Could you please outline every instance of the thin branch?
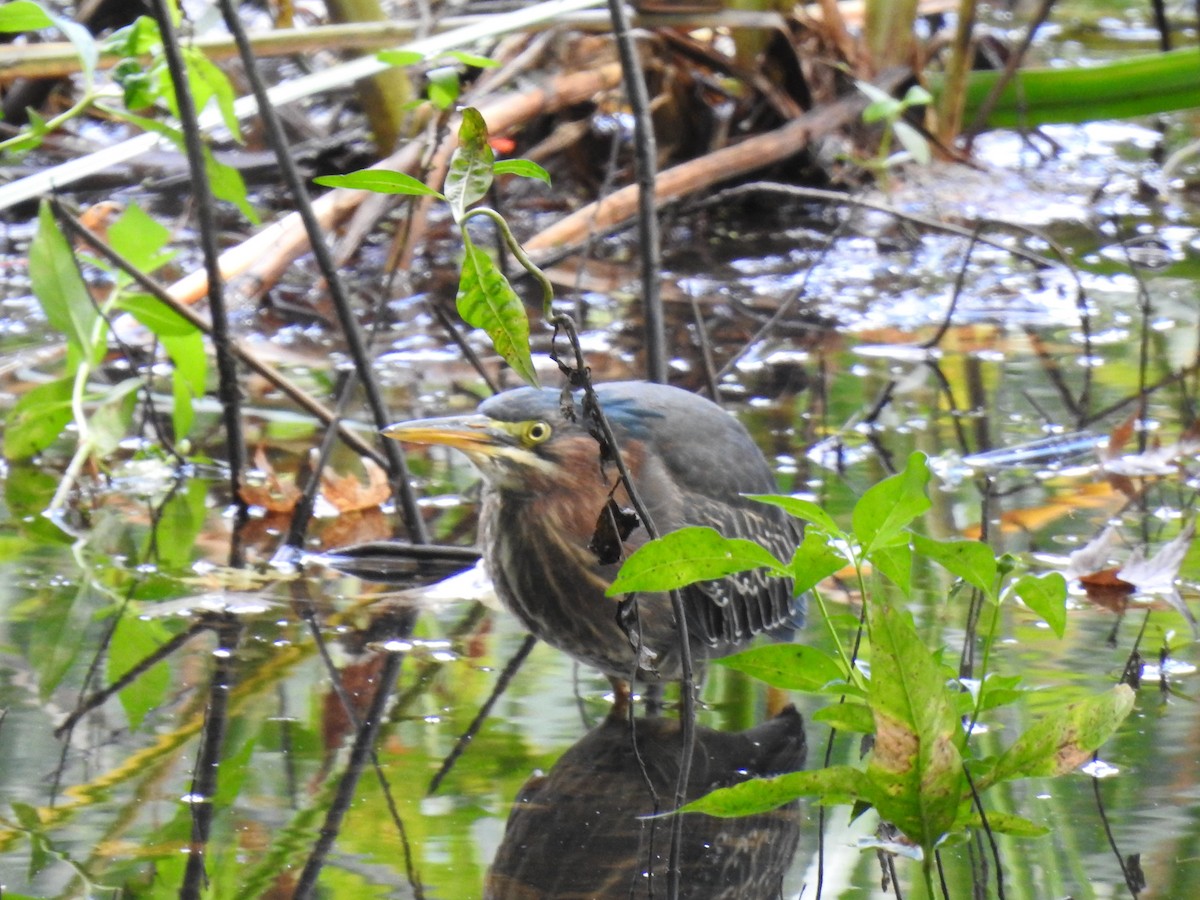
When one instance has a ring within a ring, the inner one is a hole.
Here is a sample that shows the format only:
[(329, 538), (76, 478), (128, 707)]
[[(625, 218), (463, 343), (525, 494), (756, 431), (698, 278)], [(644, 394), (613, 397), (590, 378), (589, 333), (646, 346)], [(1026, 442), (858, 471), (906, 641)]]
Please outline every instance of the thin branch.
[[(297, 210), (303, 220), (317, 265), (325, 279), (356, 371), (361, 382), (377, 429), (381, 430), (391, 424), (361, 330), (342, 279), (334, 262), (297, 167), (291, 155), (277, 112), (272, 106), (247, 37), (232, 0), (218, 0), (225, 23), (239, 46), (246, 77), (258, 102), (261, 120)], [(409, 536), (414, 543), (428, 543), (429, 537), (412, 488), (407, 465), (402, 449), (398, 442), (384, 440), (383, 447), (396, 495), (400, 500)], [(210, 285), (214, 271), (210, 269)]]
[[(208, 282), (208, 298), (213, 327), (212, 336), (218, 371), (218, 396), (221, 404), (226, 437), (231, 499), (236, 511), (234, 531), (238, 533), (248, 517), (248, 506), (242, 495), (241, 487), (247, 456), (242, 425), (241, 400), (236, 365), (233, 354), (219, 263), (218, 229), (214, 197), (207, 169), (201, 131), (184, 60), (172, 19), (172, 8), (166, 0), (154, 0), (153, 8), (163, 43), (164, 53), (171, 78), (183, 134)], [(240, 565), (240, 542), (234, 541), (231, 546), (231, 566)]]
[(635, 178), (638, 194), (638, 224), (641, 261), (642, 299), (647, 380), (664, 384), (667, 379), (667, 353), (660, 286), (661, 242), (656, 209), (655, 186), (657, 174), (657, 151), (644, 72), (630, 33), (628, 15), (623, 0), (608, 0), (614, 36), (621, 62), (626, 95), (632, 112), (634, 126)]

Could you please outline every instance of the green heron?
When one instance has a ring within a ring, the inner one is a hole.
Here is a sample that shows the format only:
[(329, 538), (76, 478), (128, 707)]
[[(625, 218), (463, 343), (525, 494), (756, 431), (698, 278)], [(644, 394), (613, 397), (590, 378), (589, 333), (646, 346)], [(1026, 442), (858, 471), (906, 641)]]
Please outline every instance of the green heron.
[[(588, 430), (580, 401), (558, 391), (522, 388), (501, 393), (481, 403), (476, 414), (405, 422), (386, 429), (385, 435), (407, 442), (450, 446), (468, 455), (485, 480), (479, 530), (485, 562), (499, 598), (535, 636), (619, 681), (681, 680), (680, 638), (669, 594), (640, 594), (634, 616), (618, 616), (619, 604), (604, 594), (620, 566), (620, 557), (648, 540), (645, 528), (620, 529), (610, 541), (619, 552), (597, 554), (597, 525), (611, 505), (629, 506), (614, 465), (603, 463), (599, 444)], [(757, 540), (782, 559), (790, 559), (800, 536), (798, 523), (775, 508), (749, 500), (743, 495), (776, 491), (772, 470), (744, 427), (714, 403), (683, 390), (658, 384), (625, 382), (599, 385), (595, 391), (638, 493), (660, 534), (688, 525), (710, 526), (726, 536)], [(786, 580), (752, 571), (690, 586), (682, 591), (691, 654), (698, 663), (740, 650), (757, 634), (787, 630), (802, 612)]]

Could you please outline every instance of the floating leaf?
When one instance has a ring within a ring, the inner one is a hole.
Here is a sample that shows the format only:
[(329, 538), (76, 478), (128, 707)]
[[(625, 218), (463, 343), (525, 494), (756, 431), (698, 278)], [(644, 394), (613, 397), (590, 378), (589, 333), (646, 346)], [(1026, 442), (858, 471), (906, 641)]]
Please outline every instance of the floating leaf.
[(778, 571), (784, 567), (769, 551), (752, 541), (724, 537), (710, 527), (695, 526), (680, 529), (643, 545), (628, 558), (607, 592), (608, 596), (644, 591), (666, 591), (701, 581), (716, 579), (734, 573), (765, 567)]
[(374, 168), (361, 170), (343, 175), (320, 176), (314, 179), (315, 184), (327, 187), (371, 191), (377, 193), (436, 197), (445, 200), (445, 196), (435, 189), (426, 185), (414, 177), (405, 173)]
[(459, 314), (468, 325), (482, 329), (489, 335), (497, 352), (526, 383), (537, 387), (538, 381), (530, 353), (529, 342), (529, 323), (523, 304), (503, 274), (486, 251), (474, 245), (464, 233), (465, 252), (456, 302)]

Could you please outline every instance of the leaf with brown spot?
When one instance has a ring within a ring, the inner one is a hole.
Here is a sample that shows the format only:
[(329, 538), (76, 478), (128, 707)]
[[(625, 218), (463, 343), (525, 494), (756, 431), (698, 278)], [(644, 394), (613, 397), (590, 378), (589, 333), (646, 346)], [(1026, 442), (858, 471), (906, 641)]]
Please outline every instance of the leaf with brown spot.
[(1111, 736), (1133, 708), (1135, 696), (1130, 686), (1121, 684), (1102, 694), (1069, 705), (1045, 717), (1025, 732), (997, 761), (994, 769), (976, 785), (980, 792), (994, 782), (1024, 777), (1040, 777), (1060, 775), (1072, 771), (1085, 761)]
[(871, 800), (883, 818), (898, 827), (909, 839), (922, 846), (929, 858), (941, 838), (954, 827), (965, 788), (959, 742), (964, 738), (942, 669), (923, 642), (908, 611), (875, 602), (868, 607), (872, 652), (869, 702), (875, 721), (877, 736), (867, 772)]

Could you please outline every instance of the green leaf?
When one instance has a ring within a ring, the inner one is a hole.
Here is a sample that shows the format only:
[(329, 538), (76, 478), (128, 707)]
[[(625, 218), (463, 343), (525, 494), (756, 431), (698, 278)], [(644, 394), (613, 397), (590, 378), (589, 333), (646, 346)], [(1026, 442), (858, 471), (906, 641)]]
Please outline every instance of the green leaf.
[(314, 179), (315, 184), (327, 187), (371, 191), (377, 193), (435, 197), (445, 201), (445, 195), (433, 188), (426, 185), (414, 177), (405, 173), (378, 169), (365, 169), (343, 175), (320, 176)]
[(189, 86), (192, 90), (197, 111), (202, 112), (210, 100), (216, 101), (224, 126), (237, 141), (241, 144), (241, 127), (234, 108), (236, 95), (232, 85), (222, 70), (195, 47), (185, 46), (183, 49)]
[(982, 684), (968, 682), (961, 682), (969, 691), (958, 696), (960, 714), (967, 716), (974, 712), (977, 706), (981, 712), (1013, 703), (1030, 692), (1020, 686), (1023, 679), (1019, 675), (1003, 676), (993, 673), (988, 673)]
[(865, 703), (841, 702), (817, 709), (810, 717), (811, 721), (818, 721), (842, 731), (863, 734), (873, 734), (875, 730), (875, 720), (870, 708)]
[(828, 538), (816, 529), (806, 531), (803, 541), (796, 549), (789, 566), (793, 579), (793, 594), (799, 595), (811, 589), (822, 580), (850, 564), (840, 549), (830, 545)]
[(136, 391), (144, 385), (140, 378), (129, 378), (107, 389), (98, 407), (90, 416), (88, 421), (91, 440), (94, 454), (101, 457), (113, 453), (131, 429)]
[(179, 336), (198, 333), (197, 327), (152, 295), (138, 294), (122, 296), (115, 304), (116, 308), (131, 314), (157, 337)]
[(888, 92), (868, 82), (860, 80), (856, 80), (855, 85), (871, 102), (877, 104), (890, 103), (898, 106), (900, 101), (895, 98)]
[(108, 229), (108, 237), (111, 247), (138, 269), (147, 273), (152, 272), (171, 260), (175, 254), (171, 252), (161, 252), (170, 240), (169, 230), (144, 212), (136, 203), (131, 203)]
[(752, 541), (724, 537), (710, 527), (694, 526), (680, 529), (648, 542), (639, 548), (626, 560), (616, 578), (606, 593), (610, 596), (646, 591), (666, 591), (701, 581), (716, 579), (734, 573), (765, 567), (780, 572), (784, 566), (766, 549)]
[(778, 507), (795, 518), (810, 522), (827, 533), (834, 536), (840, 536), (844, 534), (829, 514), (816, 503), (798, 497), (770, 494), (759, 494), (755, 495), (747, 495), (750, 499)]
[(24, 394), (17, 402), (6, 418), (3, 439), (4, 456), (11, 460), (25, 459), (41, 451), (53, 443), (72, 420), (71, 400), (74, 380), (71, 375), (36, 387)]
[(906, 598), (911, 595), (912, 564), (913, 560), (911, 547), (906, 543), (898, 543), (888, 546), (878, 546), (867, 555), (867, 559), (874, 565), (876, 569), (900, 589)]
[(913, 84), (906, 92), (902, 101), (906, 107), (912, 107), (926, 105), (933, 101), (933, 97), (925, 88), (918, 84)]
[(1067, 586), (1065, 578), (1061, 573), (1052, 572), (1041, 576), (1026, 574), (1019, 578), (1013, 586), (1014, 591), (1023, 602), (1046, 622), (1060, 639), (1065, 635)]
[(458, 50), (451, 50), (442, 55), (455, 59), (467, 66), (478, 68), (497, 68), (501, 63), (491, 58)]
[(458, 70), (448, 66), (432, 70), (427, 73), (427, 92), (429, 100), (436, 108), (443, 111), (451, 109), (457, 102), (461, 94), (461, 87)]
[(994, 782), (1024, 777), (1040, 777), (1061, 775), (1072, 771), (1085, 762), (1116, 730), (1133, 709), (1135, 698), (1134, 692), (1128, 685), (1120, 684), (1105, 693), (1061, 708), (1046, 716), (1028, 730), (998, 759), (992, 772), (983, 783), (983, 788)]
[(148, 55), (161, 48), (161, 36), (156, 22), (152, 17), (141, 15), (129, 25), (119, 29), (108, 36), (102, 43), (102, 47), (105, 52), (118, 54), (124, 57), (136, 57)]
[(870, 798), (883, 818), (891, 822), (925, 850), (928, 859), (942, 836), (953, 828), (964, 783), (959, 745), (963, 737), (954, 704), (937, 661), (923, 643), (908, 612), (885, 604), (868, 604), (871, 644), (870, 704), (875, 720), (875, 742), (867, 772), (873, 790)]
[[(201, 480), (193, 479), (187, 483), (186, 489), (175, 492), (163, 506), (162, 512), (157, 522), (153, 545), (157, 550), (157, 562), (166, 569), (182, 569), (191, 565), (196, 551), (196, 541), (205, 522), (206, 512), (207, 485)], [(142, 558), (151, 558), (148, 550)]]
[[(1023, 68), (1009, 81), (988, 114), (987, 127), (1031, 128), (1050, 123), (1073, 123), (1152, 115), (1176, 109), (1200, 107), (1200, 72), (1195, 64), (1194, 48), (1187, 47), (1168, 52), (1128, 56), (1101, 65), (1046, 69)], [(964, 122), (971, 121), (1002, 75), (1000, 71), (976, 71), (969, 74), (964, 102)], [(944, 91), (944, 78), (930, 72), (930, 85), (936, 95)]]
[(207, 358), (202, 334), (196, 329), (189, 333), (180, 335), (171, 334), (159, 336), (176, 372), (194, 396), (201, 396), (205, 392), (207, 372)]
[(680, 808), (679, 812), (696, 812), (718, 817), (738, 817), (767, 812), (802, 796), (816, 796), (824, 803), (845, 803), (861, 795), (864, 779), (860, 770), (847, 766), (834, 766), (816, 770), (790, 773), (770, 778), (754, 779), (729, 787), (716, 790)]
[(178, 441), (189, 434), (195, 419), (194, 404), (195, 395), (184, 378), (177, 369), (173, 372), (172, 381), (172, 394), (173, 398), (172, 415), (172, 425), (174, 437)]
[(968, 540), (940, 541), (915, 533), (912, 537), (913, 546), (918, 553), (933, 560), (951, 573), (977, 588), (989, 597), (993, 597), (997, 570), (995, 554), (988, 545), (978, 541)]
[(465, 252), (456, 303), (460, 315), (469, 326), (483, 329), (489, 336), (496, 351), (526, 383), (537, 387), (538, 381), (530, 353), (529, 342), (529, 322), (523, 304), (503, 274), (486, 251), (475, 246), (464, 231)]
[(11, 0), (0, 7), (0, 32), (12, 33), (37, 30), (52, 27), (54, 22), (50, 14), (45, 11), (40, 5), (29, 0)]
[(56, 27), (65, 35), (75, 48), (79, 58), (82, 70), (89, 87), (92, 83), (99, 59), (99, 46), (90, 31), (83, 24), (55, 15), (53, 21)]
[[(114, 682), (158, 649), (171, 636), (160, 622), (143, 620), (134, 616), (123, 616), (117, 624), (111, 639), (107, 664), (109, 681)], [(152, 666), (119, 693), (119, 698), (128, 718), (130, 727), (135, 730), (141, 726), (147, 712), (162, 704), (170, 687), (170, 671), (164, 660)]]
[(861, 116), (864, 123), (871, 124), (896, 116), (901, 111), (901, 104), (890, 97), (886, 100), (873, 102), (864, 109)]
[(853, 532), (867, 555), (874, 547), (893, 544), (911, 522), (930, 508), (930, 503), (926, 495), (926, 487), (930, 476), (925, 455), (918, 451), (910, 456), (905, 470), (882, 481), (870, 488), (856, 504), (852, 516)]
[(485, 197), (493, 181), (494, 154), (489, 144), (486, 124), (477, 109), (468, 108), (463, 111), (458, 138), (459, 143), (451, 159), (445, 185), (445, 192), (455, 221), (461, 224), (469, 207)]
[(893, 130), (902, 145), (916, 162), (923, 165), (929, 165), (933, 159), (929, 143), (924, 136), (918, 130), (908, 123), (902, 120), (898, 120), (892, 124)]
[(33, 291), (42, 307), (51, 326), (64, 335), (69, 345), (80, 358), (92, 359), (105, 348), (93, 346), (98, 313), (79, 272), (72, 250), (57, 224), (48, 204), (43, 202), (39, 208), (38, 229), (29, 251), (29, 268)]
[(422, 62), (425, 58), (424, 54), (416, 51), (392, 50), (385, 50), (377, 53), (376, 58), (381, 62), (388, 65), (400, 67), (406, 67)]
[(251, 203), (241, 173), (234, 167), (218, 161), (209, 148), (204, 146), (205, 167), (209, 178), (213, 195), (217, 199), (228, 202), (235, 206), (251, 224), (258, 225), (261, 219)]
[(173, 364), (172, 389), (174, 402), (172, 416), (173, 428), (176, 441), (190, 432), (194, 419), (194, 399), (204, 395), (207, 375), (207, 359), (202, 335), (197, 329), (188, 334), (160, 336), (160, 340)]
[(820, 690), (830, 682), (846, 680), (847, 675), (838, 659), (817, 648), (794, 643), (780, 643), (755, 647), (728, 657), (712, 660), (716, 664), (742, 672), (780, 689), (815, 692)]
[(77, 664), (86, 647), (94, 652), (87, 626), (90, 606), (89, 597), (92, 588), (85, 582), (73, 588), (63, 587), (49, 589), (39, 599), (37, 614), (29, 633), (28, 659), (38, 678), (39, 699), (46, 701), (52, 696), (62, 680)]
[(494, 162), (493, 171), (495, 175), (508, 174), (537, 179), (547, 184), (551, 184), (551, 178), (549, 174), (543, 167), (532, 161), (524, 159), (511, 159)]

